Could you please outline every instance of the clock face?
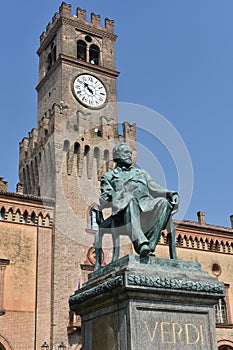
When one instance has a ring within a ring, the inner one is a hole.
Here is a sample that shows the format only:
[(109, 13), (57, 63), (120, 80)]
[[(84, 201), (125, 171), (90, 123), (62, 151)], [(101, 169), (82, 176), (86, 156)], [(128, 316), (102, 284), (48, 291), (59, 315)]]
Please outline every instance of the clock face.
[(75, 79), (73, 85), (73, 89), (75, 97), (85, 106), (91, 108), (99, 108), (103, 106), (106, 102), (107, 98), (107, 94), (106, 89), (102, 82), (97, 78), (94, 76), (90, 74), (79, 74)]

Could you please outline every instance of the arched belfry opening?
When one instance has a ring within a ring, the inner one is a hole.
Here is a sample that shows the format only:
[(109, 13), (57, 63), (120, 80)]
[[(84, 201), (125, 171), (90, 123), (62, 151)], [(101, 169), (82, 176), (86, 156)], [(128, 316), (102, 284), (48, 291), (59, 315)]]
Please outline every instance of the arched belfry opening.
[(91, 46), (90, 44), (89, 55), (89, 62), (93, 64), (99, 65), (100, 50), (98, 46), (94, 44), (92, 44)]
[(87, 44), (82, 40), (78, 40), (77, 45), (77, 58), (80, 60), (86, 61), (87, 57)]

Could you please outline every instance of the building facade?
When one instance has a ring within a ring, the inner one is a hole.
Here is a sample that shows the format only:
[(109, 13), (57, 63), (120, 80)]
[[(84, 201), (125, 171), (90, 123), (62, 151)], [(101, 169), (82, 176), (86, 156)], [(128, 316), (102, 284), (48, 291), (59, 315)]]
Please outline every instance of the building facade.
[[(95, 214), (92, 209), (99, 196), (99, 180), (102, 174), (114, 166), (111, 157), (111, 151), (114, 144), (122, 141), (130, 144), (136, 158), (136, 126), (123, 122), (123, 135), (119, 135), (118, 128), (116, 82), (119, 73), (116, 69), (114, 45), (116, 38), (113, 21), (105, 18), (104, 27), (100, 23), (100, 17), (92, 13), (91, 20), (87, 22), (85, 10), (78, 8), (73, 16), (71, 6), (63, 2), (40, 38), (40, 46), (37, 52), (39, 57), (38, 103), (37, 126), (20, 142), (19, 181), (15, 194), (7, 192), (7, 182), (1, 178), (0, 185), (0, 350), (24, 350), (41, 349), (41, 345), (45, 342), (56, 349), (62, 341), (70, 349), (81, 350), (81, 325), (79, 316), (69, 312), (68, 302), (69, 296), (87, 280), (88, 273), (93, 270), (95, 259), (93, 244), (96, 227)], [(226, 287), (226, 296), (216, 307), (216, 314), (218, 345), (220, 350), (233, 349), (232, 311), (233, 303), (232, 287), (233, 279), (230, 273), (230, 265), (233, 261), (232, 229), (205, 225), (203, 213), (199, 213), (198, 222), (177, 222), (177, 245), (179, 259), (200, 262), (203, 269), (223, 281)], [(168, 249), (166, 245), (166, 232), (163, 232), (157, 252), (158, 256), (168, 257)], [(103, 254), (103, 264), (110, 262), (111, 250), (108, 238), (106, 238)], [(133, 252), (133, 247), (127, 238), (121, 248), (121, 255)]]

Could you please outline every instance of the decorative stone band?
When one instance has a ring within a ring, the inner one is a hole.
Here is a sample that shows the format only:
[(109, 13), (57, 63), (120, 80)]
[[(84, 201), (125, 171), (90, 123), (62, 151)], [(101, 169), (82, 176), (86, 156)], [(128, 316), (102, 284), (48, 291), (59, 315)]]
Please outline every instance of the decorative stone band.
[(76, 305), (77, 303), (85, 301), (99, 295), (109, 292), (118, 287), (123, 285), (123, 276), (121, 275), (119, 276), (114, 277), (116, 278), (109, 279), (102, 283), (101, 283), (94, 287), (87, 290), (82, 291), (78, 292), (70, 297), (69, 302), (71, 308), (73, 306), (71, 305)]
[(135, 286), (145, 287), (154, 289), (155, 288), (160, 288), (172, 290), (188, 291), (193, 292), (199, 292), (199, 293), (203, 292), (211, 294), (215, 294), (224, 295), (225, 291), (224, 290), (224, 284), (216, 282), (217, 283), (211, 283), (203, 281), (195, 281), (179, 279), (175, 279), (164, 277), (155, 277), (140, 275), (128, 274), (127, 279), (128, 285)]
[(204, 293), (209, 295), (209, 296), (213, 295), (220, 298), (225, 295), (224, 284), (219, 282), (211, 283), (207, 281), (195, 281), (177, 278), (160, 277), (130, 274), (126, 274), (126, 276), (123, 274), (108, 279), (94, 286), (87, 289), (82, 290), (78, 291), (70, 297), (69, 302), (71, 308), (79, 303), (89, 300), (94, 297), (108, 293), (112, 291), (117, 287), (125, 285), (125, 288), (134, 287), (145, 287), (149, 290), (165, 290), (185, 292), (194, 293)]

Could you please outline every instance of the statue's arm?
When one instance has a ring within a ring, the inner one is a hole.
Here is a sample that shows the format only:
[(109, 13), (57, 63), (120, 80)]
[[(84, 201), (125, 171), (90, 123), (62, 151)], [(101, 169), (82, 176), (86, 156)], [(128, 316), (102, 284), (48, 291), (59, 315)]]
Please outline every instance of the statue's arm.
[(178, 197), (178, 193), (176, 191), (172, 191), (165, 188), (161, 186), (151, 177), (149, 173), (145, 171), (145, 177), (146, 175), (149, 191), (153, 197), (162, 197), (167, 198), (173, 205), (173, 199), (176, 194)]
[(100, 200), (100, 204), (101, 208), (105, 208), (113, 206), (112, 205), (112, 196), (114, 192), (114, 190), (108, 178), (104, 175), (101, 179), (101, 192), (99, 200)]

